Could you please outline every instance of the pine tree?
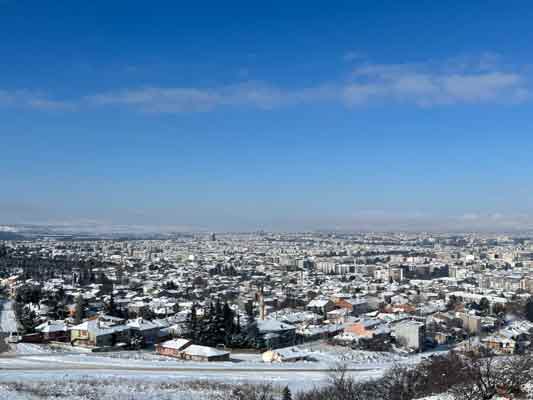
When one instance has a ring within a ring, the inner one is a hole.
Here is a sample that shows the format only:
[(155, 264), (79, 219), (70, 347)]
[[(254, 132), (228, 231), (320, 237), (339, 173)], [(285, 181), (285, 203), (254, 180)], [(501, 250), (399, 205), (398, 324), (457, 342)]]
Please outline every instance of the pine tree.
[(249, 315), (248, 313), (248, 324), (246, 328), (246, 341), (249, 347), (255, 348), (258, 347), (257, 339), (259, 331), (257, 324), (254, 313), (250, 313)]
[(111, 316), (117, 316), (117, 312), (116, 305), (114, 301), (114, 297), (113, 293), (111, 293), (109, 302), (107, 306), (107, 313)]
[(215, 312), (216, 316), (222, 315), (222, 307), (220, 301), (217, 299), (215, 307)]
[(223, 342), (224, 338), (223, 318), (222, 313), (222, 309), (218, 299), (215, 305), (211, 304), (209, 311), (209, 316), (205, 321), (204, 328), (206, 333), (205, 340), (205, 344), (209, 346), (215, 346)]
[(526, 308), (525, 312), (527, 320), (531, 322), (533, 322), (533, 298), (531, 297), (529, 297), (526, 303)]
[(224, 305), (222, 313), (223, 313), (224, 328), (226, 335), (230, 335), (235, 331), (234, 320), (234, 313), (233, 311), (229, 306), (227, 302)]
[(56, 301), (60, 302), (64, 302), (66, 296), (64, 288), (61, 286), (58, 290), (56, 294)]
[(482, 297), (479, 304), (480, 312), (484, 315), (486, 315), (490, 310), (490, 304), (489, 300), (486, 297)]
[(30, 307), (21, 306), (18, 311), (18, 318), (24, 332), (25, 333), (32, 333), (37, 325), (38, 321), (37, 317), (34, 311), (29, 308)]
[(253, 304), (254, 303), (250, 301), (245, 304), (245, 312), (247, 316), (249, 321), (251, 321), (255, 319), (255, 312)]
[(81, 295), (80, 295), (76, 298), (75, 309), (75, 317), (74, 315), (75, 320), (75, 324), (80, 324), (82, 321), (84, 317), (84, 310), (83, 299)]
[(288, 386), (285, 386), (282, 391), (282, 400), (292, 400), (292, 395)]
[(226, 321), (225, 316), (224, 309), (219, 300), (218, 299), (215, 308), (214, 331), (215, 335), (214, 340), (214, 344), (218, 345), (223, 343), (226, 344), (228, 340), (228, 336), (230, 329), (226, 325)]
[(187, 331), (185, 335), (187, 337), (196, 342), (198, 339), (198, 330), (197, 311), (197, 307), (196, 303), (193, 303), (190, 314), (189, 314), (187, 322)]
[(239, 334), (241, 333), (240, 316), (239, 312), (238, 314), (237, 312), (237, 320), (235, 330), (236, 333)]

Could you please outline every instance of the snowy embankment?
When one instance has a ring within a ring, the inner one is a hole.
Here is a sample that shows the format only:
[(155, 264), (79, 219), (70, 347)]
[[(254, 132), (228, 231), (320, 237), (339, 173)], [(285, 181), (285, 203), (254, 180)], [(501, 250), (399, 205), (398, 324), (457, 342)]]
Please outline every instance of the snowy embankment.
[(87, 378), (71, 379), (67, 378), (59, 380), (50, 380), (45, 383), (34, 381), (15, 381), (0, 383), (0, 400), (38, 400), (51, 399), (86, 400), (90, 399), (107, 400), (212, 400), (221, 398), (230, 390), (229, 386), (203, 382), (177, 383), (166, 383), (145, 381), (141, 380), (131, 381), (114, 378)]

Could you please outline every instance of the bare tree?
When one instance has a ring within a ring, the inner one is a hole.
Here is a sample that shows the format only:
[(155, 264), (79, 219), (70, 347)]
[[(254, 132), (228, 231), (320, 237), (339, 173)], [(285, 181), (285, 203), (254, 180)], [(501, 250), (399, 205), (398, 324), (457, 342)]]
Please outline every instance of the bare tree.
[(524, 395), (524, 386), (532, 382), (533, 380), (533, 358), (531, 354), (524, 354), (522, 355), (518, 355), (504, 360), (498, 368), (500, 373), (501, 381), (500, 386), (502, 391), (505, 391), (506, 394), (517, 395)]
[(425, 377), (421, 374), (419, 369), (400, 365), (395, 365), (385, 373), (383, 377), (379, 382), (383, 392), (383, 400), (410, 400), (424, 395), (424, 389), (426, 385)]
[(268, 384), (262, 384), (260, 385), (242, 385), (235, 388), (229, 395), (230, 396), (225, 395), (224, 400), (275, 400), (275, 391), (272, 385)]
[(499, 376), (502, 372), (498, 370), (496, 359), (492, 354), (487, 357), (472, 356), (464, 366), (461, 371), (464, 377), (464, 381), (451, 387), (450, 392), (456, 400), (490, 400), (497, 394), (502, 380)]
[(424, 379), (424, 395), (429, 395), (447, 392), (450, 388), (464, 381), (464, 376), (462, 372), (466, 365), (467, 359), (453, 351), (446, 354), (433, 356), (421, 362), (417, 368)]
[(491, 400), (497, 395), (505, 395), (515, 397), (524, 395), (526, 385), (533, 383), (533, 357), (529, 354), (504, 357), (497, 357), (491, 353), (482, 353), (466, 355), (451, 352), (444, 355), (431, 357), (415, 367), (402, 365), (397, 365), (387, 371), (382, 378), (357, 383), (349, 373), (345, 365), (340, 365), (330, 374), (330, 385), (295, 395), (296, 400), (409, 400), (436, 394), (447, 393), (452, 395), (455, 400)]

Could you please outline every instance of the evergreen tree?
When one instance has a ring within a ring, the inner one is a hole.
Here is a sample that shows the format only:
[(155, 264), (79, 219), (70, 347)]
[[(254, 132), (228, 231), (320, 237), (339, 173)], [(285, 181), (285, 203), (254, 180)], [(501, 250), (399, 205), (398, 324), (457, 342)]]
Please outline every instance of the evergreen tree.
[(196, 342), (198, 338), (198, 334), (197, 329), (198, 329), (197, 322), (197, 307), (196, 303), (193, 303), (191, 310), (187, 318), (186, 327), (186, 331), (184, 335), (186, 337)]
[(490, 303), (486, 297), (482, 297), (479, 304), (479, 308), (481, 313), (485, 315), (490, 311)]
[(113, 288), (113, 282), (104, 274), (106, 273), (101, 272), (98, 279), (98, 284), (99, 282), (102, 286), (101, 287), (101, 291), (106, 294), (108, 294), (112, 292)]
[(151, 308), (147, 307), (143, 307), (140, 311), (139, 313), (139, 317), (143, 318), (142, 319), (151, 321), (155, 319), (156, 317), (155, 313), (153, 312)]
[(23, 326), (26, 333), (30, 333), (34, 332), (34, 330), (38, 323), (38, 320), (36, 315), (34, 311), (29, 309), (28, 307), (24, 307), (22, 316), (21, 323)]
[(223, 313), (224, 328), (226, 335), (231, 335), (235, 330), (234, 317), (234, 313), (233, 311), (229, 306), (227, 302), (224, 305), (222, 313)]
[(238, 312), (237, 315), (237, 320), (235, 328), (235, 333), (240, 334), (241, 332), (240, 318), (240, 314)]
[(69, 313), (69, 310), (67, 305), (65, 304), (61, 304), (61, 305), (58, 309), (57, 313), (58, 317), (59, 320), (63, 320), (68, 317)]
[(288, 386), (285, 386), (282, 391), (282, 400), (292, 400), (292, 395)]
[(14, 311), (20, 327), (21, 327), (22, 333), (30, 333), (34, 332), (35, 327), (38, 325), (39, 321), (34, 311), (28, 307), (16, 302), (14, 306)]
[(218, 315), (222, 315), (222, 311), (223, 312), (221, 304), (219, 300), (217, 299), (215, 307), (215, 315), (220, 316)]
[(222, 312), (221, 307), (218, 301), (216, 305), (210, 304), (209, 310), (207, 316), (201, 321), (202, 331), (201, 344), (209, 346), (215, 346), (219, 344), (221, 336), (223, 337), (223, 329)]
[(74, 316), (75, 324), (80, 324), (84, 318), (85, 315), (84, 310), (83, 297), (80, 295), (76, 298), (75, 309), (75, 314)]
[(250, 301), (245, 304), (245, 312), (247, 316), (249, 321), (251, 321), (255, 319), (255, 311), (253, 306), (253, 302)]
[(56, 298), (58, 302), (64, 302), (65, 300), (66, 294), (64, 288), (61, 286), (58, 290), (56, 294)]
[(111, 316), (117, 316), (117, 310), (116, 305), (114, 301), (114, 297), (113, 293), (111, 293), (109, 303), (108, 301), (107, 308), (107, 314)]
[(224, 318), (224, 313), (223, 308), (219, 300), (217, 300), (215, 308), (215, 313), (213, 321), (214, 327), (214, 334), (213, 341), (214, 345), (218, 345), (227, 342), (226, 333), (227, 333), (226, 326), (226, 322)]
[(248, 317), (248, 324), (246, 328), (246, 341), (248, 346), (254, 348), (258, 347), (257, 339), (259, 331), (256, 320), (254, 314), (250, 314)]
[(531, 322), (533, 322), (533, 298), (531, 297), (529, 297), (526, 303), (526, 308), (525, 312), (527, 320)]

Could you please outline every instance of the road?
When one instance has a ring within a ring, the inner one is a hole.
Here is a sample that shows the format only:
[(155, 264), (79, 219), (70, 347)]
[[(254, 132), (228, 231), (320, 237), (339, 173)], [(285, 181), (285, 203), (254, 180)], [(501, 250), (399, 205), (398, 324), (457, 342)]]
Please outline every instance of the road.
[[(219, 372), (223, 371), (264, 373), (277, 372), (309, 372), (328, 373), (332, 372), (335, 366), (318, 363), (271, 364), (257, 363), (223, 362), (219, 363), (207, 362), (163, 362), (139, 360), (120, 359), (73, 352), (61, 352), (59, 353), (41, 353), (27, 354), (7, 353), (0, 356), (0, 370), (31, 370), (35, 371), (44, 370), (72, 370), (76, 369), (85, 370), (106, 370), (150, 372), (154, 371), (177, 372), (191, 372), (195, 371), (206, 372)], [(346, 372), (360, 372), (376, 370), (382, 368), (362, 365), (347, 367)]]
[[(247, 367), (243, 368), (224, 365), (219, 367), (198, 366), (188, 367), (185, 364), (183, 367), (147, 366), (111, 365), (104, 363), (88, 363), (63, 361), (58, 363), (54, 361), (47, 360), (50, 356), (45, 355), (31, 356), (16, 356), (11, 355), (0, 357), (0, 370), (5, 371), (9, 370), (46, 371), (57, 370), (55, 371), (68, 370), (104, 370), (125, 371), (148, 372), (214, 372), (218, 373), (222, 372), (253, 373), (299, 373), (303, 372), (324, 373), (331, 373), (335, 369), (326, 367), (309, 368), (299, 367), (289, 368), (276, 365), (272, 367)], [(347, 368), (345, 372), (365, 372), (377, 370), (372, 368)], [(6, 362), (8, 359), (13, 361)], [(21, 360), (18, 362), (14, 360)]]

